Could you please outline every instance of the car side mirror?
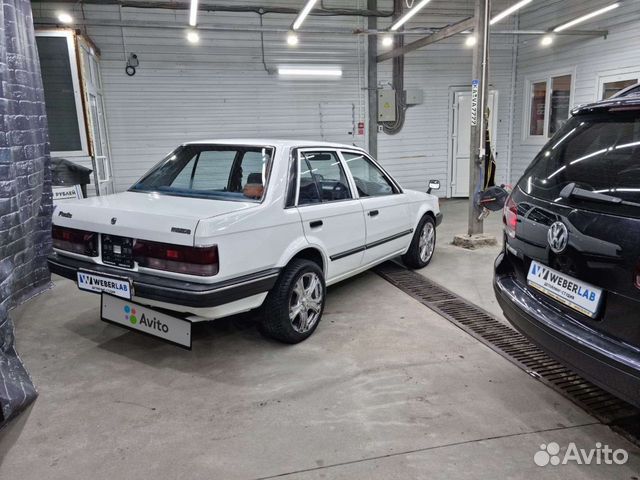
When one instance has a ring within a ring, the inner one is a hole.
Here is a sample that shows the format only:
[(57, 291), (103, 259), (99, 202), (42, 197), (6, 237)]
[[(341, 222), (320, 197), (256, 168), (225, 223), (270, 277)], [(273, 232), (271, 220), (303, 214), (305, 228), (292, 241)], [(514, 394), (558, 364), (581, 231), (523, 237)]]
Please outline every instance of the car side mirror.
[(433, 179), (429, 180), (429, 187), (427, 191), (428, 194), (432, 194), (430, 193), (434, 190), (439, 190), (440, 188), (440, 181), (438, 180)]

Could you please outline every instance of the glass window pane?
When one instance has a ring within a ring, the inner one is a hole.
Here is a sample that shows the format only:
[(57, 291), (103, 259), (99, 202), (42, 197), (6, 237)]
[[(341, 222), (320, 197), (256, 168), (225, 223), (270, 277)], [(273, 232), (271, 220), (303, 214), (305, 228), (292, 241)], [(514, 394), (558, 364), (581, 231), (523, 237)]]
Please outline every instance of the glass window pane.
[(563, 75), (565, 76), (553, 77), (552, 81), (551, 102), (549, 128), (549, 136), (552, 136), (559, 130), (569, 117), (570, 109), (571, 83), (572, 79), (571, 75)]
[(602, 99), (607, 99), (611, 97), (615, 94), (627, 87), (634, 85), (638, 83), (638, 79), (634, 78), (633, 79), (605, 82), (603, 85)]
[[(268, 177), (262, 172), (269, 172), (269, 165), (273, 155), (273, 149), (269, 148), (223, 145), (189, 144), (180, 147), (155, 167), (129, 190), (134, 191), (153, 191), (175, 195), (238, 201), (258, 200), (262, 198)], [(242, 160), (247, 155), (247, 164)]]
[(546, 82), (537, 82), (532, 84), (531, 89), (530, 120), (529, 131), (529, 135), (534, 136), (540, 136), (544, 135), (544, 126), (546, 110), (546, 95), (547, 83)]
[(82, 148), (78, 117), (68, 46), (66, 37), (57, 37), (37, 36), (36, 40), (41, 68), (48, 125), (51, 151), (55, 152), (68, 151), (78, 151)]
[(336, 152), (305, 152), (301, 154), (300, 173), (299, 205), (312, 203), (316, 203), (320, 200), (323, 202), (329, 202), (349, 199), (353, 198), (349, 188), (347, 179)]
[(363, 155), (345, 152), (343, 155), (350, 171), (353, 177), (360, 197), (379, 196), (395, 194), (392, 184), (386, 178), (380, 169), (372, 163)]

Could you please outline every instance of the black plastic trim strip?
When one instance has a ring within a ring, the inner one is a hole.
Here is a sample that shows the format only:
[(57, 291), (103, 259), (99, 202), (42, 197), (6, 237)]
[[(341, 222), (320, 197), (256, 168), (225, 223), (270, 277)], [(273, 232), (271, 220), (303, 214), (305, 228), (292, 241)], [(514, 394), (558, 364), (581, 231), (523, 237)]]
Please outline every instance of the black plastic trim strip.
[(343, 258), (363, 251), (367, 249), (373, 248), (383, 244), (413, 233), (414, 229), (410, 229), (393, 235), (362, 246), (358, 247), (330, 256), (330, 260), (333, 261), (338, 260)]
[(188, 307), (205, 308), (221, 305), (271, 290), (275, 284), (280, 272), (281, 268), (274, 268), (212, 284), (204, 284), (155, 276), (144, 273), (123, 270), (61, 256), (54, 253), (48, 259), (49, 268), (51, 272), (77, 282), (77, 271), (82, 270), (98, 274), (104, 274), (127, 278), (131, 280), (135, 297), (142, 298)]

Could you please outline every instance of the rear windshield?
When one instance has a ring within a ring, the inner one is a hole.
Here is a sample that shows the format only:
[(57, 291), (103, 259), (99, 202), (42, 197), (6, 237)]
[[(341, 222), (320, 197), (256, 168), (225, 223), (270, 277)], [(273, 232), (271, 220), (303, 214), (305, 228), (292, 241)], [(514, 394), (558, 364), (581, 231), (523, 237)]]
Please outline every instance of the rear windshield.
[(179, 147), (150, 171), (129, 190), (131, 191), (154, 192), (180, 196), (207, 198), (236, 201), (261, 201), (266, 187), (274, 150), (269, 147), (256, 147), (208, 145), (189, 144)]
[[(612, 111), (578, 115), (570, 119), (540, 152), (526, 171), (518, 186), (527, 193), (542, 199), (564, 203), (559, 197), (560, 192), (565, 185), (574, 182), (578, 187), (635, 202), (640, 202), (640, 110), (631, 111)], [(617, 206), (588, 202), (587, 207), (607, 211), (618, 208)]]

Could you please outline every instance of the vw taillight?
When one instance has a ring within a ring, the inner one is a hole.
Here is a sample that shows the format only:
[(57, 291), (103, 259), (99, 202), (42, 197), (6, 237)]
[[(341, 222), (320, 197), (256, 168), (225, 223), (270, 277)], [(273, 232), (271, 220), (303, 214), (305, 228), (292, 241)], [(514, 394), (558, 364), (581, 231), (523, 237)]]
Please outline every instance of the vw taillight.
[(54, 248), (82, 255), (93, 257), (98, 256), (98, 233), (92, 232), (53, 225), (52, 230), (52, 242)]
[(513, 200), (511, 196), (509, 196), (503, 210), (503, 219), (504, 227), (505, 231), (510, 238), (515, 238), (516, 234), (516, 229), (518, 221), (517, 214), (517, 204)]
[(184, 274), (202, 276), (212, 276), (217, 274), (219, 269), (218, 246), (199, 247), (182, 246), (144, 240), (135, 240), (133, 251), (134, 259), (141, 267)]

